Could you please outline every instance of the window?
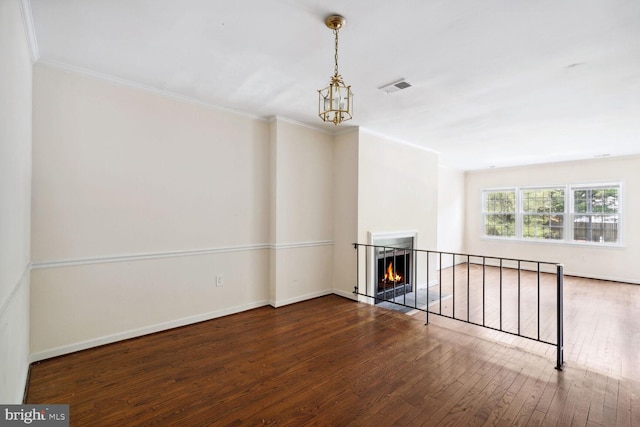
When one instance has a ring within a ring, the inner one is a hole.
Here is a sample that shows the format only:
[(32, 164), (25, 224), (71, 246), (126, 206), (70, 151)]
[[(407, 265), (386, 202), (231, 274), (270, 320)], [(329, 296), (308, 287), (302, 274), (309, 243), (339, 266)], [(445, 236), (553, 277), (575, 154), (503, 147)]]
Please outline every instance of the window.
[(516, 195), (515, 190), (508, 190), (504, 191), (489, 191), (485, 192), (484, 197), (483, 209), (484, 213), (485, 235), (491, 236), (514, 237), (516, 224)]
[(522, 198), (522, 232), (523, 238), (530, 238), (562, 240), (564, 227), (565, 195), (564, 189), (559, 188), (557, 189), (533, 189), (521, 190)]
[(483, 211), (484, 237), (490, 237), (528, 240), (559, 241), (590, 244), (620, 244), (620, 212), (621, 200), (620, 183), (597, 185), (570, 185), (564, 186), (498, 189), (483, 189)]
[(619, 187), (606, 187), (576, 188), (572, 190), (574, 211), (573, 220), (573, 240), (577, 242), (595, 242), (618, 243), (619, 205)]

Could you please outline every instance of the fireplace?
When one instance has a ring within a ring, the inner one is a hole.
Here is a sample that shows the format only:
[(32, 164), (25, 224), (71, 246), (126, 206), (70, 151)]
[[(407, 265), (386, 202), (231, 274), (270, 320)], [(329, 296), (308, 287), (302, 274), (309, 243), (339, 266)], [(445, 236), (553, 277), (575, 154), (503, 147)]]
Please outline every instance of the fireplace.
[(376, 246), (373, 253), (373, 281), (376, 298), (375, 302), (379, 303), (385, 300), (391, 300), (397, 297), (413, 292), (415, 284), (413, 265), (413, 252), (415, 235), (410, 236), (388, 237), (383, 237), (372, 239), (372, 244)]

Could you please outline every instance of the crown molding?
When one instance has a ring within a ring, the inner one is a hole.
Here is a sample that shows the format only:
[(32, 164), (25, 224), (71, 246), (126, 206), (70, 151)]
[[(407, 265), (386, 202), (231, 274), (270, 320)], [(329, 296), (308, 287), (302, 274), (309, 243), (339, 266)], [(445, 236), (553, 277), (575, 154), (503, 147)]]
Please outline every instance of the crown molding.
[(471, 169), (464, 171), (471, 174), (481, 174), (489, 172), (503, 172), (511, 170), (535, 169), (536, 168), (554, 166), (560, 167), (578, 164), (579, 163), (599, 163), (632, 160), (640, 160), (640, 154), (629, 154), (627, 155), (614, 155), (606, 157), (588, 157), (570, 160), (550, 161), (546, 162), (504, 166), (491, 167), (487, 167), (476, 169)]
[(29, 47), (32, 63), (36, 62), (40, 59), (40, 55), (37, 40), (34, 23), (33, 22), (33, 17), (30, 0), (20, 0), (20, 9), (23, 21), (26, 38)]
[(264, 117), (216, 105), (171, 91), (150, 86), (88, 69), (48, 59), (40, 59), (37, 64), (44, 66), (80, 75), (94, 79), (147, 92), (167, 98), (186, 103), (249, 118), (254, 120), (267, 121)]
[(279, 121), (306, 128), (325, 134), (334, 136), (336, 133), (333, 131), (325, 128), (320, 125), (315, 125), (299, 121), (286, 117), (278, 115), (267, 116), (266, 120), (270, 123), (278, 122)]
[(409, 142), (401, 139), (377, 132), (369, 129), (360, 127), (360, 132), (373, 136), (389, 140), (390, 141), (405, 145), (435, 154), (440, 155), (440, 152), (430, 148), (420, 145), (416, 143)]

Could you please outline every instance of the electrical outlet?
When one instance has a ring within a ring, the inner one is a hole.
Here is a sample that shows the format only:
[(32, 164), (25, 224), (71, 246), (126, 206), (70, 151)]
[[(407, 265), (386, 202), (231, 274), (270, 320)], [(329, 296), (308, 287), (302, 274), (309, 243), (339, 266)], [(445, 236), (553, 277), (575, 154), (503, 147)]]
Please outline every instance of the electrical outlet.
[(219, 287), (223, 286), (224, 283), (223, 276), (224, 275), (218, 274), (216, 276), (216, 286)]

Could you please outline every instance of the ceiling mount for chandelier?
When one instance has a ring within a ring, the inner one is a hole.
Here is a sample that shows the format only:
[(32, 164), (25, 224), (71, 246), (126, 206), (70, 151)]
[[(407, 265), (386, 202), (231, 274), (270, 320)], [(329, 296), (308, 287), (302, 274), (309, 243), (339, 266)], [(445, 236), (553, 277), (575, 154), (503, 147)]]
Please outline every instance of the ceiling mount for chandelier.
[(323, 89), (318, 90), (319, 96), (319, 104), (318, 109), (320, 118), (326, 122), (331, 122), (336, 125), (344, 121), (352, 119), (353, 95), (351, 91), (351, 87), (346, 85), (343, 80), (338, 71), (338, 31), (344, 26), (346, 22), (345, 18), (339, 15), (331, 15), (325, 19), (325, 25), (333, 31), (335, 38), (335, 50), (334, 59), (335, 63), (334, 74), (330, 79), (329, 85)]

